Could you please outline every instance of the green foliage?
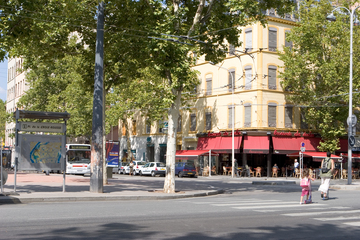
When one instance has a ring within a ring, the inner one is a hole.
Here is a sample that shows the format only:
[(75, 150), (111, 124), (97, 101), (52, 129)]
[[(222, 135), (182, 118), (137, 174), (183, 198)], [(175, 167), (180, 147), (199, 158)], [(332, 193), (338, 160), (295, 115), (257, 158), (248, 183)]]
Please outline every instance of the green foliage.
[[(280, 55), (280, 59), (284, 61), (284, 71), (281, 75), (283, 88), (294, 93), (287, 95), (287, 101), (299, 106), (301, 106), (301, 111), (305, 114), (307, 123), (316, 131), (320, 133), (324, 142), (321, 142), (319, 149), (323, 151), (333, 151), (339, 149), (338, 138), (346, 133), (346, 119), (348, 115), (349, 89), (349, 39), (350, 35), (349, 28), (349, 16), (342, 14), (337, 14), (337, 21), (333, 22), (327, 22), (326, 17), (333, 9), (329, 2), (325, 1), (314, 1), (301, 1), (299, 16), (301, 20), (296, 27), (294, 27), (288, 37), (288, 41), (292, 41), (294, 47), (285, 49), (284, 53)], [(359, 27), (354, 27), (354, 60), (353, 89), (359, 89), (360, 85), (359, 72), (359, 40)], [(354, 107), (358, 107), (359, 95), (354, 93), (353, 98)]]
[(6, 102), (4, 102), (1, 98), (0, 101), (0, 136), (5, 142), (5, 125), (7, 120), (9, 116), (9, 115), (6, 111)]

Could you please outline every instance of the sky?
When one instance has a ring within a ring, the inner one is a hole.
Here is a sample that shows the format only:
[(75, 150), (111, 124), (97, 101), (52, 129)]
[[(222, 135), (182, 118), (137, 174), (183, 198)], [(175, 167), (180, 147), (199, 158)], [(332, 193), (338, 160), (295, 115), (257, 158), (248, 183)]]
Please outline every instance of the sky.
[(7, 87), (7, 60), (6, 60), (0, 63), (0, 99), (3, 99), (1, 100), (6, 101)]

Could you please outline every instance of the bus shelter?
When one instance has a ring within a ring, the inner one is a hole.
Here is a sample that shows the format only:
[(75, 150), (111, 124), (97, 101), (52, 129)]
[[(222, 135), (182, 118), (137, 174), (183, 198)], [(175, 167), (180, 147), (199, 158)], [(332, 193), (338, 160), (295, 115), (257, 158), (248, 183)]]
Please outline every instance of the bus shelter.
[[(47, 112), (29, 111), (16, 109), (14, 116), (16, 120), (15, 143), (14, 186), (14, 190), (16, 193), (16, 173), (18, 170), (53, 171), (63, 171), (63, 192), (65, 192), (65, 172), (66, 162), (65, 158), (66, 152), (65, 148), (66, 144), (66, 121), (70, 118), (70, 114), (66, 112)], [(62, 120), (64, 123), (53, 122), (49, 122), (52, 120)], [(42, 120), (42, 122), (31, 122), (30, 119)], [(52, 133), (46, 135), (42, 133)]]

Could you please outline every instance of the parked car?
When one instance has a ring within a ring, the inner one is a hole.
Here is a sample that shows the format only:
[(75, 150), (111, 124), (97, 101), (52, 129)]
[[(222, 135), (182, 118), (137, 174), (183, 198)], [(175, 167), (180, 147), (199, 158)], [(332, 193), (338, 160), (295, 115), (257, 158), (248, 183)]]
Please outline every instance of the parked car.
[(133, 170), (133, 175), (135, 175), (139, 174), (140, 170), (143, 168), (146, 163), (145, 161), (133, 161), (134, 165)]
[(148, 162), (150, 163), (146, 163), (140, 171), (139, 174), (142, 175), (150, 175), (154, 177), (157, 175), (160, 175), (165, 176), (166, 172), (166, 166), (164, 163), (160, 162)]
[(119, 168), (118, 173), (121, 174), (127, 174), (125, 173), (129, 174), (129, 163), (122, 163), (121, 167), (120, 165)]
[(175, 164), (175, 175), (179, 175), (177, 176), (181, 178), (181, 177), (186, 176), (195, 177), (196, 175), (196, 169), (193, 163), (184, 162), (180, 162)]

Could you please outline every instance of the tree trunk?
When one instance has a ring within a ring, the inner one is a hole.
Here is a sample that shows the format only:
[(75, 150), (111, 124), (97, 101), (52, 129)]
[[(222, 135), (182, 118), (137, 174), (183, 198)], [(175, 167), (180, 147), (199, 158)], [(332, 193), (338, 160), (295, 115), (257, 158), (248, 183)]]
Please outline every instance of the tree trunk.
[(176, 91), (176, 98), (174, 102), (171, 106), (168, 112), (168, 131), (167, 140), (166, 163), (166, 175), (164, 185), (164, 193), (175, 193), (175, 166), (176, 144), (176, 139), (178, 120), (179, 116), (179, 112), (181, 101), (181, 91)]
[(130, 162), (133, 160), (133, 155), (131, 149), (131, 145), (130, 132), (130, 128), (129, 123), (127, 117), (124, 121), (125, 125), (126, 138), (127, 144), (127, 161)]

